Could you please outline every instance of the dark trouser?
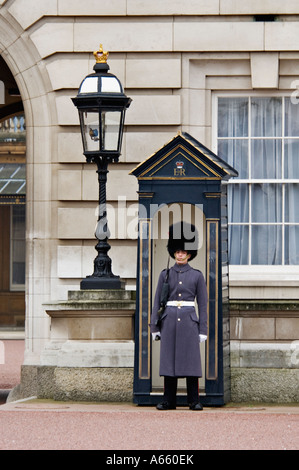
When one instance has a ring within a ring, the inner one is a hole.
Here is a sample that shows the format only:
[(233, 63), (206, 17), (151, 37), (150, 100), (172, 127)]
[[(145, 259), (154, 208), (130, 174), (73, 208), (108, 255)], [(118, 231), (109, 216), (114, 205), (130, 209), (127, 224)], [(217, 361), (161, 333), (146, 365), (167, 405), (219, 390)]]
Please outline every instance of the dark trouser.
[[(177, 384), (178, 378), (174, 377), (164, 376), (164, 399), (171, 405), (175, 406), (176, 402)], [(198, 383), (198, 377), (193, 377), (189, 376), (191, 377), (186, 377), (187, 387), (187, 394), (188, 404), (197, 403), (199, 402)]]

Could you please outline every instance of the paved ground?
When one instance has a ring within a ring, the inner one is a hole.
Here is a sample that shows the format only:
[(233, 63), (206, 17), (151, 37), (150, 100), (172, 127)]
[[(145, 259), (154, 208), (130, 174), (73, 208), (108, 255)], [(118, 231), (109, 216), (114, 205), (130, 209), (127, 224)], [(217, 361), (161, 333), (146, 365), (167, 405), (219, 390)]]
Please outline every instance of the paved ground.
[(24, 340), (4, 340), (0, 338), (0, 389), (9, 389), (13, 387), (19, 383), (20, 377), (20, 368), (23, 362), (24, 356)]
[[(250, 406), (230, 405), (220, 408), (205, 408), (200, 412), (195, 412), (183, 407), (173, 411), (161, 412), (152, 407), (139, 407), (131, 403), (74, 403), (32, 399), (13, 403), (3, 403), (0, 407), (0, 450), (48, 450), (105, 450), (104, 463), (110, 463), (110, 458), (119, 459), (122, 454), (114, 451), (132, 451), (130, 455), (139, 455), (137, 451), (146, 450), (158, 456), (165, 451), (178, 451), (182, 454), (188, 455), (197, 450), (299, 450), (299, 406), (272, 406), (254, 405)], [(22, 361), (23, 341), (5, 342), (6, 362), (0, 366), (0, 389), (7, 389), (17, 384), (19, 379), (19, 368)], [(143, 467), (151, 462), (136, 461), (133, 465)], [(114, 460), (114, 464), (126, 462)]]

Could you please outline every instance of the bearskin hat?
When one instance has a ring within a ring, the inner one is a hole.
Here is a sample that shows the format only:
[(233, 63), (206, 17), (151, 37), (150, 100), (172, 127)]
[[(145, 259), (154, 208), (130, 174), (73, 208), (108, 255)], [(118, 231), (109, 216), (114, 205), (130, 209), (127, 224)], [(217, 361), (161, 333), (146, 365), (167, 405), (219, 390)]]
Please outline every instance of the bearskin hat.
[(175, 258), (174, 253), (180, 250), (187, 251), (191, 255), (189, 261), (193, 259), (197, 256), (198, 244), (198, 234), (197, 230), (195, 226), (189, 223), (183, 222), (179, 222), (174, 224), (169, 227), (169, 238), (167, 247), (169, 255), (173, 258)]

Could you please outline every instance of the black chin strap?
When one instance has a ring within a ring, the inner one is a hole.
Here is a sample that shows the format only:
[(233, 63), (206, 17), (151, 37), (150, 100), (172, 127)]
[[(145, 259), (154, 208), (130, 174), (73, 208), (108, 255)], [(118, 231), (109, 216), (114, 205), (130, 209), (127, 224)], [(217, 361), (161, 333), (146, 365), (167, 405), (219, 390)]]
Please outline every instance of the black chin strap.
[[(189, 258), (187, 257), (190, 257), (190, 254), (188, 253), (185, 257), (179, 260), (179, 261), (183, 261)], [(175, 259), (178, 259), (176, 257), (175, 255)]]

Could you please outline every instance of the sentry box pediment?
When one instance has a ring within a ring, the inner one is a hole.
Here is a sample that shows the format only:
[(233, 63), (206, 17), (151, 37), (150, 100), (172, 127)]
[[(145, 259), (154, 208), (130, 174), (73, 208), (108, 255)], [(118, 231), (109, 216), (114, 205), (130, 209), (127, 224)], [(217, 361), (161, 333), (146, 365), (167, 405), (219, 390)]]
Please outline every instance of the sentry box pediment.
[(178, 135), (168, 143), (134, 169), (130, 173), (138, 178), (138, 180), (180, 180), (184, 181), (189, 180), (226, 180), (234, 176), (237, 176), (237, 172), (224, 161), (203, 145), (187, 133), (183, 133)]
[[(155, 404), (162, 399), (163, 389), (157, 368), (158, 358), (157, 344), (152, 343), (149, 328), (150, 316), (159, 271), (166, 267), (167, 259), (166, 245), (170, 219), (176, 222), (180, 220), (186, 221), (187, 214), (190, 214), (190, 220), (196, 225), (202, 240), (201, 247), (194, 263), (193, 268), (202, 270), (206, 280), (208, 292), (208, 338), (205, 346), (204, 361), (204, 375), (199, 384), (204, 405), (221, 405), (229, 399), (229, 327), (228, 304), (228, 246), (227, 223), (227, 185), (229, 178), (239, 176), (235, 169), (187, 133), (183, 133), (178, 135), (130, 172), (138, 179), (139, 206), (135, 330), (134, 397), (135, 404)], [(185, 395), (178, 396), (178, 403), (185, 404)], [(166, 229), (166, 238), (163, 234), (163, 225)]]

